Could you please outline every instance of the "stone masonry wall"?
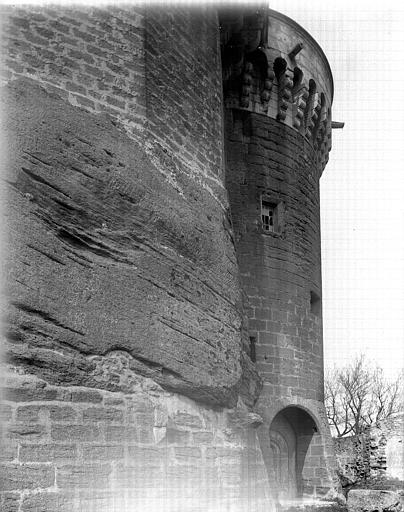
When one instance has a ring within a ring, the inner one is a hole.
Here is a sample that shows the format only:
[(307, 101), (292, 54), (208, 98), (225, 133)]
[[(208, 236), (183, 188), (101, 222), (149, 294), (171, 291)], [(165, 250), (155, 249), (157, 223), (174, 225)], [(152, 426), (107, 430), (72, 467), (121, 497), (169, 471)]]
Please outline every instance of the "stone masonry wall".
[(386, 473), (388, 477), (396, 478), (404, 482), (404, 414), (403, 412), (381, 423), (380, 428), (381, 432), (386, 438), (385, 454), (386, 460)]
[(223, 177), (223, 137), (217, 19), (214, 11), (174, 10), (140, 12), (138, 8), (116, 9), (33, 7), (3, 10), (3, 86), (0, 94), (2, 130), (8, 152), (3, 162), (1, 187), (5, 203), (7, 234), (5, 337), (4, 353), (10, 378), (4, 385), (1, 453), (3, 458), (1, 506), (6, 511), (148, 511), (163, 510), (261, 511), (269, 509), (268, 480), (255, 429), (261, 420), (250, 411), (262, 387), (254, 365), (243, 350), (243, 310), (240, 284)]
[[(295, 459), (302, 468), (303, 493), (323, 496), (334, 486), (332, 453), (322, 399), (321, 283), (318, 180), (322, 168), (310, 143), (294, 129), (263, 115), (234, 111), (223, 123), (222, 74), (219, 44), (219, 21), (214, 8), (50, 8), (31, 6), (27, 8), (3, 8), (1, 119), (8, 153), (1, 184), (5, 191), (8, 257), (5, 268), (7, 298), (5, 356), (10, 375), (4, 383), (2, 450), (4, 461), (1, 504), (6, 511), (160, 511), (263, 512), (272, 507), (270, 425), (277, 413), (291, 405), (310, 415), (307, 440), (301, 432), (297, 446), (306, 447)], [(260, 205), (262, 191), (280, 205), (281, 233), (262, 234)], [(323, 104), (317, 127), (320, 133), (331, 122)], [(255, 341), (257, 363), (248, 354), (249, 338)], [(228, 134), (226, 176), (224, 170), (224, 129)], [(260, 401), (261, 383), (257, 366), (265, 383)]]
[[(219, 39), (213, 11), (203, 14), (188, 10), (148, 12), (146, 16), (135, 10), (59, 9), (10, 10), (4, 28), (10, 84), (11, 101), (4, 94), (7, 142), (11, 149), (7, 181), (13, 184), (10, 191), (11, 247), (13, 273), (8, 284), (13, 305), (9, 322), (21, 325), (8, 331), (14, 340), (29, 341), (30, 348), (19, 362), (46, 358), (50, 366), (51, 352), (32, 352), (34, 346), (52, 350), (61, 343), (86, 355), (122, 349), (131, 352), (136, 370), (153, 376), (161, 383), (207, 401), (229, 405), (236, 403), (244, 369), (250, 364), (242, 354), (240, 328), (243, 316), (237, 265), (231, 238), (226, 190), (220, 179), (222, 168), (222, 136), (220, 96), (216, 88), (220, 75), (219, 58), (210, 59)], [(211, 82), (203, 94), (192, 85), (201, 75)], [(41, 322), (41, 329), (28, 334), (26, 324)], [(165, 103), (170, 106), (172, 122), (167, 121)], [(53, 364), (48, 378), (57, 375), (58, 365)], [(154, 132), (167, 124), (164, 138)], [(195, 34), (201, 46), (193, 47)], [(258, 386), (252, 385), (253, 395), (257, 395)], [(126, 90), (127, 98), (116, 101)], [(79, 96), (92, 103), (79, 103)], [(13, 279), (19, 273), (26, 281)], [(198, 372), (194, 371), (194, 362), (198, 360)], [(51, 255), (42, 248), (51, 247)], [(173, 95), (182, 94), (181, 101)]]
[[(268, 117), (234, 110), (227, 117), (227, 151), (228, 169), (226, 181), (229, 193), (238, 258), (245, 292), (248, 296), (249, 308), (249, 335), (255, 338), (257, 366), (264, 380), (264, 392), (265, 396), (300, 397), (323, 401), (323, 364), (321, 312), (312, 313), (309, 293), (313, 291), (321, 297), (321, 276), (319, 210), (319, 175), (314, 152), (300, 134)], [(263, 233), (261, 218), (261, 194), (267, 194), (269, 199), (281, 205), (281, 231), (277, 233)]]
[(3, 79), (10, 80), (22, 75), (38, 82), (72, 104), (94, 112), (106, 112), (119, 119), (125, 119), (127, 123), (142, 130), (146, 112), (144, 46), (144, 15), (139, 7), (112, 10), (76, 8), (46, 8), (32, 5), (28, 8), (20, 8), (2, 7), (2, 36), (4, 62), (2, 73)]
[(335, 448), (338, 465), (338, 470), (342, 485), (346, 487), (360, 481), (364, 481), (368, 479), (370, 474), (368, 446), (366, 440), (363, 436), (350, 436), (352, 437), (340, 438), (335, 438), (334, 441)]
[(394, 479), (404, 481), (403, 462), (404, 457), (403, 438), (403, 414), (399, 414), (382, 422), (361, 435), (342, 438), (335, 438), (334, 441), (340, 476), (343, 485), (362, 484), (374, 480), (380, 481)]
[[(227, 166), (226, 183), (229, 194), (237, 254), (244, 291), (248, 298), (248, 334), (254, 345), (257, 368), (264, 381), (263, 389), (256, 407), (264, 419), (264, 424), (260, 429), (261, 446), (270, 472), (273, 465), (271, 451), (268, 446), (270, 426), (277, 413), (286, 407), (298, 407), (308, 412), (316, 424), (317, 433), (311, 432), (305, 444), (307, 451), (299, 456), (304, 458), (302, 475), (303, 493), (323, 495), (336, 485), (334, 452), (323, 403), (323, 362), (321, 308), (321, 282), (319, 188), (320, 169), (314, 149), (299, 133), (279, 122), (263, 115), (228, 109), (226, 113), (226, 152)], [(270, 233), (263, 232), (261, 216), (261, 197), (278, 206), (278, 229)], [(312, 304), (313, 292), (317, 298), (316, 305)]]
[(165, 392), (150, 379), (138, 378), (132, 385), (132, 393), (119, 393), (73, 386), (52, 386), (40, 379), (25, 375), (10, 375), (4, 384), (4, 398), (1, 409), (3, 439), (1, 455), (2, 462), (0, 507), (3, 512), (103, 511), (108, 512), (141, 510), (147, 512), (187, 510), (197, 511), (268, 510), (267, 479), (254, 426), (257, 416), (235, 410), (214, 412), (187, 399)]
[(169, 166), (173, 180), (178, 180), (177, 185), (181, 187), (181, 178), (176, 167), (182, 166), (190, 176), (208, 190), (225, 206), (227, 198), (223, 198), (224, 167), (223, 156), (222, 113), (222, 83), (218, 23), (216, 11), (207, 7), (195, 7), (191, 9), (179, 6), (168, 10), (157, 7), (148, 10), (145, 20), (146, 106), (147, 113), (148, 149), (167, 165), (167, 153), (170, 157)]
[(96, 113), (108, 113), (119, 121), (130, 135), (143, 143), (148, 154), (161, 163), (161, 170), (176, 188), (181, 190), (181, 173), (185, 172), (197, 180), (225, 206), (227, 201), (223, 187), (221, 96), (221, 75), (219, 51), (217, 14), (214, 9), (200, 8), (143, 9), (137, 5), (126, 8), (46, 8), (31, 5), (28, 9), (3, 7), (3, 62), (2, 76), (5, 81), (21, 76), (29, 77), (72, 104)]

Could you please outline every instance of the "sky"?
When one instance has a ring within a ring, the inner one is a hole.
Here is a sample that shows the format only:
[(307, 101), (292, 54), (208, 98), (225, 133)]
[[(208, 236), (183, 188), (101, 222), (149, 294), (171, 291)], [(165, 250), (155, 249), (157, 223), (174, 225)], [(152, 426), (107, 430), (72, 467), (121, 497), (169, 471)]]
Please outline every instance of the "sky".
[(386, 376), (393, 378), (404, 366), (404, 3), (396, 1), (366, 2), (356, 0), (332, 2), (313, 0), (270, 0), (270, 7), (292, 18), (307, 30), (318, 42), (328, 58), (334, 78), (333, 120), (346, 122), (343, 130), (333, 130), (333, 146), (329, 162), (321, 179), (322, 273), (323, 289), (324, 355), (326, 367), (345, 366), (361, 353), (384, 370)]

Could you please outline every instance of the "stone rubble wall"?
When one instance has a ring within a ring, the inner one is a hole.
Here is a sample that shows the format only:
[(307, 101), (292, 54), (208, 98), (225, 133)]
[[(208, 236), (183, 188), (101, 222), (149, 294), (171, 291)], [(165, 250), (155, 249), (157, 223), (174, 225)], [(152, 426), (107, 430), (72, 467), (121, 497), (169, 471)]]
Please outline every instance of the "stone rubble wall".
[(347, 504), (349, 512), (365, 512), (371, 510), (374, 512), (402, 512), (402, 501), (399, 494), (388, 490), (358, 489), (349, 490)]
[(388, 477), (396, 478), (404, 482), (404, 413), (401, 413), (392, 418), (388, 421), (383, 422), (381, 426), (381, 430), (386, 439), (385, 451), (386, 463), (386, 473)]
[(369, 459), (366, 447), (366, 440), (361, 436), (351, 436), (353, 437), (339, 438), (335, 438), (334, 441), (339, 473), (343, 486), (350, 485), (358, 481), (364, 480), (368, 478), (370, 474)]
[(348, 485), (373, 480), (383, 481), (389, 479), (396, 479), (404, 482), (404, 454), (403, 437), (404, 427), (403, 423), (404, 415), (400, 414), (382, 422), (378, 425), (373, 427), (367, 432), (361, 435), (334, 439), (334, 443), (342, 484)]

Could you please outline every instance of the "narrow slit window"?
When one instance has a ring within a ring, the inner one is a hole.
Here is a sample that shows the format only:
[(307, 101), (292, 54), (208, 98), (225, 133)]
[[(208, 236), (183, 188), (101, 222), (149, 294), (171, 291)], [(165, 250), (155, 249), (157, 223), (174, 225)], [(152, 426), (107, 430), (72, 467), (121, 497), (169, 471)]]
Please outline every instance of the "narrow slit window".
[(256, 338), (254, 337), (250, 337), (250, 358), (252, 362), (256, 362)]
[(262, 200), (261, 207), (261, 211), (262, 225), (264, 232), (273, 232), (277, 231), (277, 205), (266, 201)]
[(317, 316), (321, 315), (321, 300), (320, 298), (315, 292), (311, 291), (310, 294), (310, 309), (311, 313)]

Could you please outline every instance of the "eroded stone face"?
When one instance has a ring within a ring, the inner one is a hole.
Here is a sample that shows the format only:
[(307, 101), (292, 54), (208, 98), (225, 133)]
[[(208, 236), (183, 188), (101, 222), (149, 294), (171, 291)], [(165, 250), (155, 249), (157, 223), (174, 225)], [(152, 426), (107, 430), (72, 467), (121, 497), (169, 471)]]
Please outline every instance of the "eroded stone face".
[(402, 506), (398, 494), (392, 491), (363, 489), (349, 491), (347, 504), (348, 504), (348, 512), (365, 512), (372, 511), (383, 512), (385, 511), (398, 512), (402, 510)]
[(402, 482), (404, 478), (403, 458), (404, 454), (402, 446), (403, 440), (403, 428), (404, 414), (398, 414), (377, 423), (360, 435), (333, 439), (334, 443), (341, 481), (344, 487), (368, 481), (387, 482), (392, 478)]
[[(108, 357), (117, 352), (128, 354), (132, 370), (151, 377), (165, 387), (207, 402), (219, 404), (234, 403), (239, 390), (241, 374), (241, 311), (236, 262), (226, 213), (210, 193), (186, 175), (181, 176), (182, 194), (177, 191), (138, 145), (109, 119), (78, 110), (28, 80), (12, 82), (2, 97), (7, 113), (9, 208), (6, 215), (9, 226), (9, 270), (8, 274), (10, 359), (55, 382), (92, 383), (97, 372), (94, 357)], [(119, 386), (112, 378), (108, 386), (112, 389)]]
[[(6, 132), (11, 155), (6, 178), (9, 188), (8, 359), (21, 380), (7, 386), (5, 415), (7, 419), (6, 480), (12, 498), (19, 492), (21, 510), (48, 508), (61, 510), (167, 510), (215, 511), (219, 509), (267, 511), (275, 507), (267, 494), (274, 491), (267, 464), (269, 427), (279, 405), (301, 405), (322, 415), (321, 323), (311, 312), (311, 292), (320, 289), (318, 178), (329, 149), (329, 111), (308, 83), (291, 91), (293, 69), (288, 65), (284, 76), (275, 77), (269, 66), (262, 74), (260, 57), (240, 72), (242, 79), (257, 85), (246, 93), (239, 107), (255, 114), (251, 129), (228, 131), (227, 136), (241, 143), (234, 150), (234, 184), (224, 183), (222, 70), (219, 52), (219, 27), (216, 9), (196, 11), (180, 7), (170, 10), (112, 9), (17, 10), (11, 17), (8, 77), (13, 80), (2, 97), (8, 111)], [(314, 437), (303, 475), (307, 494), (327, 495), (332, 484), (325, 429)], [(260, 195), (264, 187), (281, 200), (280, 211), (289, 238), (258, 246), (253, 238), (260, 224)], [(264, 419), (252, 411), (261, 388), (255, 358), (267, 383), (260, 406)], [(240, 279), (245, 297), (259, 299), (253, 315), (242, 310)], [(280, 50), (272, 46), (266, 64), (274, 64)], [(255, 33), (247, 37), (249, 47), (261, 44)], [(232, 203), (234, 230), (229, 216), (228, 192)], [(255, 431), (259, 424), (266, 437), (262, 443)], [(275, 262), (275, 275), (265, 275), (266, 270)], [(236, 235), (239, 252), (237, 263), (233, 245)], [(253, 185), (246, 195), (246, 176)], [(301, 226), (308, 208), (309, 223)], [(317, 146), (314, 154), (307, 144)]]

